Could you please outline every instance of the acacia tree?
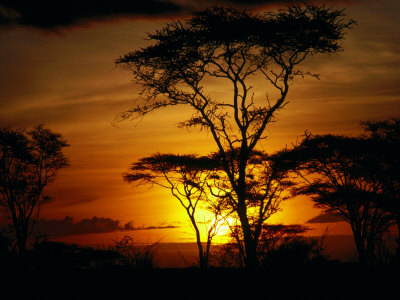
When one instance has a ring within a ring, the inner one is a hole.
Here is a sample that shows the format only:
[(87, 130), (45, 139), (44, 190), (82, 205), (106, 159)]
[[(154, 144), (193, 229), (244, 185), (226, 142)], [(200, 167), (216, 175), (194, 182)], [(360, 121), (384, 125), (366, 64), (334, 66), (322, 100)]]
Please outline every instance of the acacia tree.
[[(124, 175), (124, 179), (129, 182), (149, 183), (158, 185), (169, 189), (174, 197), (179, 200), (180, 204), (184, 207), (194, 229), (199, 252), (199, 262), (201, 267), (207, 267), (212, 239), (218, 232), (220, 226), (226, 224), (231, 230), (240, 254), (245, 258), (243, 235), (237, 231), (237, 216), (232, 208), (234, 199), (227, 176), (223, 169), (222, 160), (219, 153), (212, 153), (208, 156), (186, 155), (158, 154), (143, 158), (131, 165), (130, 172)], [(248, 201), (248, 212), (249, 222), (254, 232), (261, 234), (266, 229), (263, 225), (272, 215), (278, 211), (281, 201), (286, 198), (283, 192), (293, 185), (286, 169), (282, 169), (273, 160), (271, 156), (259, 151), (253, 151), (252, 156), (248, 163), (247, 170), (247, 188), (246, 193)], [(200, 221), (195, 212), (200, 205), (212, 214), (211, 226), (207, 229), (206, 247), (203, 251), (199, 227)]]
[[(215, 159), (209, 157), (192, 155), (155, 154), (149, 157), (142, 158), (138, 161), (132, 164), (129, 173), (124, 174), (124, 179), (128, 182), (151, 183), (169, 189), (171, 193), (179, 202), (185, 210), (188, 217), (195, 232), (197, 246), (198, 248), (199, 264), (201, 268), (206, 268), (209, 261), (210, 249), (212, 242), (224, 220), (225, 216), (221, 213), (224, 209), (224, 202), (220, 201), (215, 201), (209, 191), (209, 186), (208, 182), (219, 167)], [(202, 222), (210, 224), (206, 232), (206, 243), (204, 248), (202, 242), (202, 235), (199, 226)], [(211, 218), (206, 219), (199, 217), (198, 211), (201, 207), (206, 208), (211, 214)]]
[[(367, 138), (376, 144), (374, 153), (372, 153), (375, 159), (375, 169), (374, 176), (378, 176), (382, 186), (383, 206), (392, 216), (397, 225), (398, 230), (398, 234), (400, 234), (400, 176), (399, 172), (400, 168), (400, 119), (392, 119), (373, 122), (366, 122), (362, 123), (367, 134)], [(400, 246), (400, 239), (398, 236), (398, 242)]]
[(367, 139), (362, 138), (325, 135), (323, 136), (308, 136), (296, 147), (292, 150), (286, 150), (278, 154), (283, 164), (295, 171), (303, 181), (294, 189), (294, 195), (310, 195), (318, 208), (323, 208), (326, 212), (340, 216), (350, 224), (354, 238), (360, 262), (374, 264), (380, 256), (380, 247), (383, 243), (382, 236), (387, 230), (390, 224), (390, 217), (382, 205), (384, 200), (381, 194), (382, 187), (377, 171), (376, 156), (374, 155), (376, 144)]
[(22, 255), (26, 252), (27, 239), (33, 225), (32, 221), (35, 216), (39, 214), (40, 208), (52, 199), (48, 196), (43, 195), (43, 191), (46, 186), (54, 181), (58, 170), (68, 165), (67, 158), (63, 155), (62, 150), (67, 144), (60, 134), (52, 132), (51, 130), (39, 125), (29, 131), (21, 130), (14, 130), (7, 128), (0, 128), (0, 206), (4, 208), (11, 218), (16, 237), (18, 253)]
[[(232, 197), (232, 208), (239, 217), (244, 240), (247, 267), (257, 266), (256, 250), (259, 233), (252, 230), (248, 215), (247, 180), (247, 168), (248, 162), (260, 141), (266, 138), (265, 131), (267, 125), (273, 121), (277, 112), (285, 106), (290, 83), (296, 78), (311, 74), (300, 69), (299, 65), (307, 58), (319, 53), (335, 53), (342, 49), (339, 44), (345, 32), (355, 22), (345, 19), (343, 11), (314, 6), (291, 6), (286, 9), (261, 15), (254, 15), (247, 11), (217, 7), (207, 9), (193, 13), (193, 17), (184, 22), (174, 22), (147, 36), (154, 44), (127, 54), (116, 60), (116, 64), (130, 71), (135, 81), (142, 86), (141, 96), (142, 102), (130, 110), (121, 114), (122, 119), (137, 118), (164, 107), (179, 105), (185, 105), (191, 107), (194, 113), (191, 118), (179, 124), (183, 127), (195, 126), (208, 130), (211, 134), (220, 154), (224, 171), (229, 181)], [(206, 85), (212, 80), (229, 83), (232, 91), (223, 98), (213, 97), (207, 90)], [(268, 92), (264, 99), (256, 99), (252, 89), (251, 80), (257, 78), (263, 79)], [(233, 149), (239, 149), (238, 153)]]

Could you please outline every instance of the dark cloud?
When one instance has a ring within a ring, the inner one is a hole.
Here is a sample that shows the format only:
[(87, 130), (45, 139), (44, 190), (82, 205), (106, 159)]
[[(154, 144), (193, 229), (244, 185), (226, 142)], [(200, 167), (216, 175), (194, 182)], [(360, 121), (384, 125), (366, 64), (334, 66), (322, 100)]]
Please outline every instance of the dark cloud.
[(35, 233), (45, 234), (51, 237), (97, 233), (106, 233), (118, 231), (146, 230), (159, 229), (178, 228), (178, 226), (172, 225), (148, 226), (134, 227), (130, 221), (124, 225), (120, 225), (120, 221), (109, 218), (95, 217), (90, 219), (88, 218), (77, 222), (76, 223), (72, 217), (66, 216), (65, 218), (60, 220), (52, 219), (47, 220), (43, 219), (38, 220), (35, 225)]
[(153, 16), (171, 13), (176, 13), (182, 11), (182, 6), (178, 4), (163, 0), (107, 0), (61, 0), (57, 1), (53, 0), (0, 0), (0, 25), (5, 25), (14, 24), (31, 26), (46, 29), (52, 29), (58, 27), (64, 27), (74, 25), (85, 20), (96, 20), (119, 16)]
[(288, 3), (292, 2), (293, 3), (298, 2), (300, 1), (294, 1), (286, 0), (287, 1), (281, 0), (224, 0), (223, 2), (227, 3), (236, 4), (265, 4), (276, 3), (280, 3), (285, 2), (283, 3)]
[(127, 222), (129, 223), (125, 224), (123, 229), (126, 230), (146, 230), (163, 229), (168, 229), (179, 228), (179, 226), (173, 225), (163, 224), (156, 226), (145, 226), (135, 227), (132, 222)]
[[(213, 0), (198, 1), (192, 0), (113, 0), (61, 0), (57, 1), (53, 0), (0, 0), (0, 25), (21, 25), (30, 26), (42, 29), (52, 30), (58, 28), (69, 27), (89, 22), (94, 20), (98, 21), (118, 17), (136, 17), (145, 16), (150, 17), (172, 15), (203, 8), (206, 6), (221, 5), (236, 6), (261, 6), (275, 4), (280, 4), (303, 3), (308, 1), (306, 0)], [(326, 0), (320, 2), (327, 2), (332, 3), (345, 1), (343, 0)], [(310, 0), (309, 2), (318, 2), (318, 0), (314, 1)]]
[(329, 214), (321, 214), (307, 221), (306, 223), (329, 223), (342, 222), (344, 221), (341, 217)]

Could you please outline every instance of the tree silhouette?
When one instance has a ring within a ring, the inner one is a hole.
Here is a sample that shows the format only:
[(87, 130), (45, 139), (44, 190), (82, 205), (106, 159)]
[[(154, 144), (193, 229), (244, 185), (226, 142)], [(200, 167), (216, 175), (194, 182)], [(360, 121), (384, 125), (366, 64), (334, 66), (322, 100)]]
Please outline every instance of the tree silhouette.
[(39, 125), (29, 131), (21, 130), (14, 130), (7, 128), (0, 128), (0, 206), (6, 209), (6, 212), (11, 216), (17, 242), (18, 253), (22, 255), (26, 252), (27, 239), (32, 226), (32, 218), (39, 213), (40, 208), (52, 199), (48, 196), (43, 195), (43, 191), (46, 186), (54, 181), (58, 170), (68, 165), (67, 158), (63, 155), (62, 150), (67, 144), (60, 134), (52, 132), (51, 130)]
[[(208, 156), (186, 155), (158, 154), (143, 158), (131, 165), (130, 172), (124, 175), (124, 179), (129, 182), (149, 183), (154, 184), (170, 189), (171, 193), (180, 203), (184, 207), (196, 234), (196, 239), (199, 251), (199, 262), (201, 267), (207, 267), (212, 239), (217, 233), (220, 225), (225, 224), (229, 226), (235, 238), (237, 247), (243, 258), (245, 258), (244, 241), (242, 233), (238, 231), (236, 211), (237, 202), (232, 193), (230, 183), (223, 168), (222, 159), (219, 153), (212, 153)], [(246, 204), (248, 208), (249, 223), (253, 232), (259, 236), (263, 234), (265, 222), (275, 213), (279, 210), (280, 202), (288, 197), (282, 193), (294, 184), (289, 177), (287, 169), (281, 169), (279, 164), (275, 163), (272, 156), (260, 151), (253, 151), (252, 156), (247, 165), (247, 175)], [(200, 205), (209, 211), (213, 217), (211, 224), (207, 232), (206, 249), (203, 249), (199, 227), (199, 221), (196, 211)], [(238, 156), (239, 150), (235, 149)], [(234, 153), (229, 155), (234, 158)]]
[(384, 200), (381, 194), (381, 184), (379, 178), (376, 174), (376, 159), (374, 155), (376, 144), (362, 137), (348, 137), (328, 135), (307, 137), (300, 144), (292, 150), (285, 150), (279, 154), (282, 164), (286, 163), (288, 168), (292, 168), (304, 180), (294, 190), (294, 195), (310, 195), (317, 206), (323, 208), (326, 212), (341, 216), (346, 221), (350, 224), (353, 234), (360, 262), (374, 264), (379, 257), (379, 246), (382, 242), (382, 234), (387, 231), (390, 224), (390, 218), (382, 204)]
[[(384, 199), (384, 208), (391, 214), (397, 225), (399, 235), (400, 233), (400, 160), (400, 119), (392, 119), (373, 122), (366, 122), (362, 123), (367, 134), (367, 137), (376, 143), (375, 150), (373, 154), (375, 157), (375, 170), (374, 175), (379, 177), (379, 180), (382, 185), (382, 192)], [(398, 236), (398, 242), (400, 247), (400, 239)]]
[[(321, 53), (334, 53), (342, 50), (338, 42), (343, 39), (344, 33), (355, 22), (345, 19), (343, 11), (314, 6), (291, 6), (286, 9), (262, 15), (254, 15), (247, 11), (230, 8), (215, 7), (196, 12), (185, 22), (174, 22), (147, 36), (154, 44), (145, 48), (134, 51), (116, 60), (116, 64), (131, 72), (135, 81), (142, 86), (141, 97), (142, 102), (130, 110), (122, 113), (121, 118), (125, 119), (141, 117), (155, 110), (169, 106), (184, 105), (191, 107), (194, 113), (190, 119), (180, 122), (181, 127), (198, 127), (209, 131), (220, 153), (224, 170), (231, 186), (230, 188), (236, 204), (234, 208), (240, 220), (244, 241), (247, 267), (257, 266), (256, 246), (259, 235), (253, 231), (249, 221), (246, 193), (247, 187), (247, 164), (260, 141), (266, 138), (265, 131), (267, 125), (273, 121), (277, 112), (287, 104), (287, 97), (290, 83), (295, 79), (306, 75), (317, 76), (300, 69), (299, 65), (308, 57)], [(230, 85), (230, 90), (224, 98), (212, 97), (206, 86), (211, 79), (221, 83), (225, 82)], [(263, 88), (269, 89), (264, 100), (255, 98), (255, 91), (251, 83), (256, 77), (264, 80)]]
[[(151, 183), (169, 189), (171, 193), (179, 202), (185, 210), (188, 217), (195, 232), (199, 258), (199, 264), (201, 268), (206, 268), (208, 264), (211, 244), (213, 239), (217, 233), (224, 220), (222, 213), (224, 203), (221, 201), (215, 201), (209, 191), (209, 187), (208, 182), (218, 168), (218, 162), (214, 159), (209, 157), (193, 155), (155, 154), (149, 157), (142, 158), (131, 165), (130, 172), (124, 175), (124, 179), (128, 182)], [(201, 231), (199, 225), (203, 222), (210, 223), (206, 233), (206, 244), (203, 248)], [(212, 217), (207, 219), (201, 219), (197, 212), (200, 207), (207, 208)]]

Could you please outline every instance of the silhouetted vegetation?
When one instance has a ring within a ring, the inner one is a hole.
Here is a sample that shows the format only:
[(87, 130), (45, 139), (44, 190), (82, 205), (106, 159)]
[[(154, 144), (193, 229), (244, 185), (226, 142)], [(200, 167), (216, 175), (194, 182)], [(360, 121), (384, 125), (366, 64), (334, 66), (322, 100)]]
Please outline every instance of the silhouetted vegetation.
[(274, 225), (265, 225), (259, 242), (258, 253), (259, 259), (261, 266), (267, 267), (271, 265), (299, 265), (311, 262), (314, 259), (323, 257), (322, 251), (323, 249), (323, 237), (319, 240), (315, 238), (305, 237), (303, 235), (309, 228), (302, 225), (285, 225), (278, 224)]
[(17, 252), (12, 247), (12, 240), (2, 233), (0, 236), (0, 265), (4, 271), (16, 270), (53, 272), (57, 274), (65, 272), (92, 270), (101, 270), (105, 271), (120, 270), (148, 270), (154, 268), (154, 261), (157, 251), (157, 243), (149, 245), (139, 245), (135, 243), (132, 238), (127, 236), (118, 241), (112, 246), (100, 248), (96, 248), (85, 246), (79, 246), (75, 244), (68, 244), (60, 242), (49, 241), (47, 237), (39, 238), (34, 242), (32, 247), (28, 249), (23, 257), (19, 256)]
[[(250, 221), (253, 227), (261, 224), (257, 247), (257, 263), (260, 271), (285, 269), (323, 272), (321, 268), (327, 268), (334, 272), (365, 272), (379, 272), (380, 268), (396, 266), (397, 261), (385, 242), (385, 233), (390, 231), (389, 226), (397, 221), (397, 173), (394, 169), (398, 160), (397, 144), (396, 119), (367, 124), (367, 134), (357, 137), (349, 137), (328, 135), (320, 136), (307, 135), (299, 144), (272, 155), (254, 151), (248, 165), (248, 201), (254, 201), (248, 207), (263, 210), (264, 222)], [(225, 203), (233, 199), (229, 193), (229, 182), (224, 171), (220, 153), (213, 153), (204, 157), (193, 155), (182, 156), (157, 154), (140, 160), (132, 165), (131, 172), (124, 175), (127, 181), (139, 180), (170, 188), (175, 197), (187, 197), (188, 205), (181, 204), (187, 209), (191, 208), (192, 218), (199, 204), (209, 209), (216, 203), (220, 204), (218, 212), (225, 223), (230, 226), (232, 242), (211, 247), (211, 239), (207, 245), (207, 264), (200, 267), (209, 266), (210, 272), (240, 270), (247, 265), (243, 234), (236, 214), (228, 213), (231, 206)], [(133, 238), (127, 236), (117, 241), (109, 248), (97, 249), (39, 239), (34, 244), (32, 249), (28, 249), (23, 257), (19, 256), (18, 243), (15, 235), (3, 227), (0, 232), (0, 264), (4, 270), (22, 270), (55, 272), (85, 271), (136, 272), (158, 270), (155, 262), (159, 244), (145, 245), (136, 244)], [(309, 228), (299, 225), (272, 225), (265, 223), (269, 216), (276, 212), (283, 197), (281, 193), (291, 191), (296, 195), (310, 195), (317, 205), (327, 212), (340, 216), (351, 225), (360, 263), (340, 262), (329, 258), (324, 251), (323, 240), (302, 236)], [(365, 264), (378, 269), (362, 269)], [(183, 274), (172, 268), (172, 274)]]
[(143, 246), (139, 246), (135, 244), (133, 238), (129, 236), (125, 236), (120, 240), (115, 241), (115, 245), (110, 249), (119, 254), (117, 261), (116, 259), (116, 264), (138, 269), (150, 269), (154, 267), (154, 260), (157, 250), (157, 243), (149, 245)]
[[(201, 268), (206, 268), (208, 264), (210, 249), (213, 237), (218, 233), (218, 229), (222, 224), (224, 216), (222, 214), (224, 202), (213, 201), (209, 183), (208, 182), (219, 168), (218, 160), (211, 157), (201, 157), (194, 155), (155, 154), (149, 157), (142, 158), (137, 162), (133, 163), (130, 169), (130, 173), (124, 174), (124, 179), (128, 182), (136, 182), (148, 184), (154, 184), (170, 190), (174, 198), (178, 200), (181, 205), (185, 210), (195, 233), (199, 259), (199, 264)], [(202, 231), (199, 224), (202, 224), (210, 226), (206, 230), (206, 243), (204, 248), (202, 241)], [(200, 217), (198, 211), (201, 207), (206, 208), (210, 214), (206, 216), (202, 215)]]
[[(106, 290), (115, 292), (115, 287), (128, 286), (137, 294), (149, 295), (161, 289), (177, 293), (179, 287), (202, 287), (212, 283), (220, 283), (223, 288), (214, 290), (213, 295), (235, 296), (239, 292), (246, 292), (246, 296), (258, 296), (265, 295), (265, 289), (270, 290), (267, 294), (285, 298), (308, 299), (353, 299), (357, 297), (368, 299), (378, 296), (386, 298), (391, 296), (397, 287), (394, 275), (399, 265), (383, 265), (373, 268), (368, 268), (352, 262), (340, 262), (321, 255), (320, 241), (289, 233), (283, 235), (277, 244), (277, 234), (270, 242), (275, 245), (263, 256), (259, 269), (245, 270), (243, 261), (239, 266), (240, 256), (226, 255), (230, 260), (225, 260), (225, 264), (218, 264), (216, 260), (212, 260), (212, 266), (207, 269), (193, 268), (157, 268), (152, 262), (157, 255), (157, 245), (143, 246), (134, 244), (130, 237), (117, 242), (112, 248), (98, 249), (43, 240), (35, 244), (32, 249), (27, 249), (24, 259), (11, 252), (0, 261), (3, 275), (7, 275), (2, 281), (4, 291), (17, 287), (21, 288), (36, 287), (28, 291), (30, 295), (42, 294), (45, 286), (54, 291), (62, 289), (63, 293), (89, 292), (91, 294)], [(271, 231), (276, 232), (286, 227), (278, 225)], [(288, 231), (298, 232), (295, 227), (287, 226)], [(360, 283), (367, 285), (368, 289), (360, 288)], [(199, 288), (198, 294), (204, 294), (204, 290)], [(234, 251), (237, 255), (237, 247), (233, 246)], [(228, 244), (220, 246), (229, 249)], [(232, 289), (232, 284), (238, 285)]]
[(110, 250), (95, 249), (90, 247), (84, 247), (73, 244), (67, 244), (59, 242), (54, 242), (45, 240), (35, 244), (32, 250), (28, 253), (24, 259), (30, 269), (36, 270), (59, 272), (60, 270), (69, 271), (77, 270), (98, 269), (109, 267), (115, 265), (115, 261), (119, 259), (119, 255), (117, 252)]
[(52, 132), (51, 130), (39, 125), (29, 131), (21, 130), (15, 130), (8, 128), (0, 128), (0, 206), (4, 208), (9, 217), (11, 218), (17, 243), (18, 254), (25, 254), (27, 239), (33, 227), (32, 219), (38, 215), (41, 207), (52, 200), (50, 197), (43, 194), (43, 190), (46, 186), (54, 181), (58, 170), (68, 165), (67, 158), (63, 155), (62, 151), (64, 147), (68, 146), (66, 142), (60, 134)]
[[(180, 105), (189, 106), (195, 114), (189, 119), (180, 123), (181, 127), (196, 127), (207, 130), (210, 134), (218, 150), (227, 182), (230, 186), (231, 209), (237, 214), (243, 234), (243, 241), (246, 265), (254, 268), (257, 264), (257, 246), (264, 215), (255, 216), (256, 210), (252, 209), (254, 200), (250, 198), (249, 171), (248, 165), (260, 141), (266, 138), (265, 130), (269, 124), (273, 122), (277, 112), (287, 104), (287, 96), (291, 82), (307, 75), (318, 76), (298, 68), (307, 58), (319, 54), (335, 53), (341, 50), (339, 43), (343, 38), (345, 31), (353, 25), (354, 21), (345, 19), (343, 11), (316, 6), (294, 6), (279, 11), (255, 15), (248, 11), (231, 8), (215, 7), (195, 12), (190, 19), (184, 22), (174, 22), (147, 36), (153, 45), (132, 52), (116, 60), (116, 63), (131, 72), (135, 81), (142, 86), (140, 102), (137, 106), (121, 115), (122, 119), (137, 118), (164, 107)], [(231, 86), (224, 99), (212, 96), (208, 91), (206, 83), (210, 78)], [(268, 89), (267, 97), (260, 101), (254, 97), (256, 90), (250, 81), (256, 76), (264, 81), (263, 87)], [(251, 218), (258, 219), (259, 224), (252, 226)]]
[[(238, 217), (232, 209), (238, 206), (236, 199), (232, 194), (230, 184), (223, 167), (223, 160), (218, 153), (213, 153), (208, 156), (159, 154), (144, 158), (133, 164), (129, 173), (124, 174), (124, 179), (129, 182), (137, 181), (141, 183), (155, 184), (169, 189), (185, 210), (190, 220), (194, 230), (199, 251), (199, 263), (201, 267), (207, 267), (212, 239), (218, 232), (221, 226), (225, 225), (236, 231), (240, 230), (240, 226), (237, 226)], [(267, 153), (253, 151), (252, 156), (247, 165), (247, 188), (246, 192), (248, 211), (248, 221), (255, 235), (261, 235), (262, 227), (269, 217), (278, 211), (280, 202), (285, 199), (282, 192), (293, 184), (287, 176), (287, 170), (280, 169)], [(243, 234), (235, 234), (237, 244), (244, 260), (245, 258), (244, 241)], [(203, 247), (199, 223), (209, 223), (206, 232), (206, 239), (205, 250)], [(205, 209), (209, 214), (209, 220), (204, 218), (204, 213), (200, 217), (198, 212), (199, 208)], [(234, 148), (235, 154), (229, 154), (233, 157), (239, 155), (239, 150)]]
[[(372, 121), (362, 123), (366, 132), (366, 138), (372, 141), (376, 146), (374, 150), (371, 154), (374, 161), (374, 177), (379, 181), (380, 187), (379, 194), (381, 194), (382, 201), (381, 205), (391, 217), (397, 225), (398, 233), (400, 233), (400, 148), (400, 119), (388, 119), (390, 120), (385, 120), (373, 122)], [(400, 239), (398, 235), (398, 242), (400, 247)]]
[[(257, 249), (257, 254), (259, 266), (263, 268), (289, 267), (300, 266), (316, 261), (328, 261), (329, 257), (323, 254), (323, 236), (319, 239), (302, 236), (309, 229), (301, 225), (284, 225), (280, 224), (270, 225), (265, 224), (263, 228)], [(244, 265), (244, 256), (242, 246), (236, 241), (240, 240), (236, 236), (242, 234), (238, 228), (231, 232), (232, 242), (215, 247), (212, 258), (213, 258), (214, 266), (236, 268), (242, 268)]]
[[(382, 134), (372, 132), (369, 136), (351, 137), (329, 135), (317, 136), (307, 135), (302, 142), (291, 150), (285, 150), (277, 154), (278, 160), (289, 169), (293, 170), (299, 177), (300, 183), (293, 191), (295, 195), (307, 195), (311, 196), (317, 207), (323, 208), (326, 212), (340, 216), (351, 226), (360, 262), (372, 265), (388, 259), (388, 246), (385, 241), (385, 237), (394, 221), (397, 221), (398, 192), (397, 188), (398, 180), (396, 161), (399, 155), (394, 142), (390, 142), (392, 133), (394, 141), (396, 134), (386, 127), (384, 139)], [(374, 131), (373, 127), (382, 124), (390, 125), (389, 121), (377, 123), (368, 123), (368, 131)]]

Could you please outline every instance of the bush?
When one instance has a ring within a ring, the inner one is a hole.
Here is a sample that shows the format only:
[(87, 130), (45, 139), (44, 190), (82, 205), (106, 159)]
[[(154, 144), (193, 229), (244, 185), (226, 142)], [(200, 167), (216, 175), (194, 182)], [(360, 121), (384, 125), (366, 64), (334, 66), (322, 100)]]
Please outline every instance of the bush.
[(55, 270), (74, 270), (97, 269), (113, 265), (115, 261), (119, 256), (116, 252), (108, 250), (96, 249), (89, 247), (83, 247), (73, 244), (67, 244), (60, 242), (56, 242), (44, 240), (34, 244), (33, 250), (28, 252), (26, 257), (26, 261), (32, 269)]
[(214, 246), (211, 253), (210, 258), (211, 265), (218, 267), (225, 268), (243, 268), (244, 266), (243, 256), (240, 253), (237, 243), (228, 243), (220, 245)]
[(316, 239), (297, 236), (292, 238), (283, 240), (281, 243), (274, 248), (269, 250), (269, 251), (260, 255), (260, 261), (262, 266), (281, 265), (285, 265), (287, 266), (303, 264), (318, 260), (319, 261), (327, 259), (322, 255), (322, 247), (320, 242)]
[(120, 241), (115, 241), (115, 245), (111, 248), (119, 254), (118, 263), (122, 265), (140, 269), (149, 269), (154, 267), (154, 259), (156, 255), (158, 248), (158, 243), (153, 244), (145, 246), (139, 246), (135, 244), (133, 238), (129, 236), (124, 236)]

